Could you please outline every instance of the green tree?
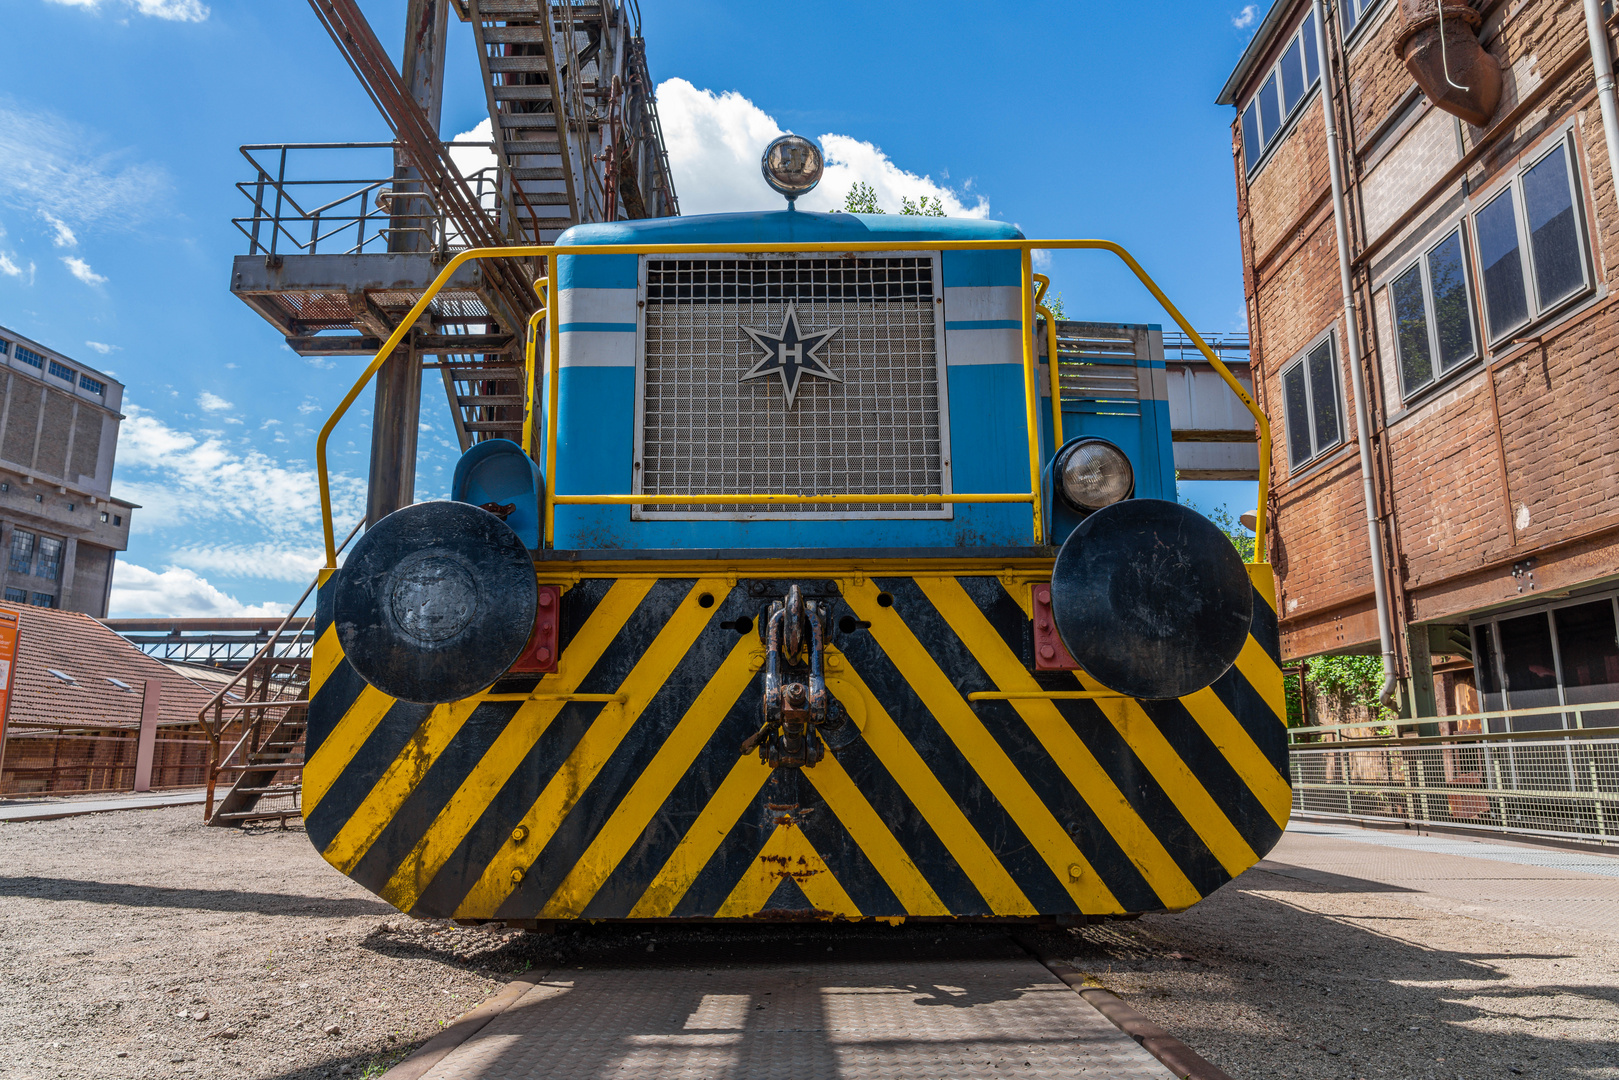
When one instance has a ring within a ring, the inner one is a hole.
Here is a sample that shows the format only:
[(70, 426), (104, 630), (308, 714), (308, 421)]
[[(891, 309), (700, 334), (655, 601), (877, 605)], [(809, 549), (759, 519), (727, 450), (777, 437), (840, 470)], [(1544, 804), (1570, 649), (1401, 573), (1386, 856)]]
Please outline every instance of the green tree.
[[(846, 195), (843, 210), (850, 213), (875, 214), (886, 214), (878, 203), (875, 188), (864, 182), (856, 181)], [(902, 195), (900, 213), (904, 215), (942, 217), (946, 216), (940, 198), (923, 195), (915, 202)]]
[(1050, 310), (1056, 321), (1066, 321), (1066, 316), (1061, 292), (1048, 288), (1045, 295), (1040, 304)]
[(1245, 563), (1253, 563), (1256, 553), (1256, 539), (1253, 533), (1233, 517), (1228, 509), (1222, 505), (1206, 515), (1229, 539)]
[(868, 184), (857, 180), (846, 195), (843, 210), (849, 213), (884, 214), (885, 212), (878, 204), (874, 188)]
[(919, 198), (918, 202), (914, 203), (908, 198), (902, 196), (900, 213), (904, 215), (946, 217), (940, 198), (925, 196)]

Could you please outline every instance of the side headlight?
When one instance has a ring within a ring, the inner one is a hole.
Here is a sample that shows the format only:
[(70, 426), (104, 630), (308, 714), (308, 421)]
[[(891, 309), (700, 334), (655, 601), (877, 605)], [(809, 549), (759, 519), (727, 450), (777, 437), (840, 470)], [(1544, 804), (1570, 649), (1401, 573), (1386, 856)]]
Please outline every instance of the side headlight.
[(1060, 451), (1054, 468), (1057, 490), (1071, 506), (1080, 511), (1094, 511), (1127, 498), (1132, 494), (1134, 485), (1133, 469), (1126, 455), (1111, 443), (1098, 439), (1084, 439), (1070, 443)]

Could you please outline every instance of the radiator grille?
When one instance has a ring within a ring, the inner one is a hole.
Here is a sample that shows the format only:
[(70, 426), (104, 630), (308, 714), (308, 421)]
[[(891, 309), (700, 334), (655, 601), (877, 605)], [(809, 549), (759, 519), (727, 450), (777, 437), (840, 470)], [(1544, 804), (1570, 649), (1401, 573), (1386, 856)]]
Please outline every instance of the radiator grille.
[[(650, 494), (784, 493), (789, 494), (940, 494), (948, 492), (947, 431), (941, 420), (936, 266), (932, 256), (857, 258), (647, 260), (638, 491)], [(803, 376), (789, 411), (779, 377), (739, 381), (763, 355), (742, 327), (779, 333), (791, 302), (804, 333), (841, 328), (816, 354), (842, 381)], [(869, 504), (801, 506), (639, 506), (636, 517), (733, 518), (949, 517), (949, 507), (902, 506), (877, 500)]]

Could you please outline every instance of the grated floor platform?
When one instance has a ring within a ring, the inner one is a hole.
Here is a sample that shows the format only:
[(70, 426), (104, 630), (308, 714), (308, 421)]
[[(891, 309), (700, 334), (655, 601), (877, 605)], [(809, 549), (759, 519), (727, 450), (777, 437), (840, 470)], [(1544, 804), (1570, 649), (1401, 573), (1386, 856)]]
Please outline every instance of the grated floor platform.
[(1154, 1058), (1032, 959), (1003, 959), (823, 962), (788, 959), (775, 966), (655, 967), (555, 971), (429, 1071), (422, 1080), (578, 1080), (623, 1077), (693, 1080), (867, 1078), (1030, 1077), (1099, 1080), (1165, 1080), (1172, 1075)]

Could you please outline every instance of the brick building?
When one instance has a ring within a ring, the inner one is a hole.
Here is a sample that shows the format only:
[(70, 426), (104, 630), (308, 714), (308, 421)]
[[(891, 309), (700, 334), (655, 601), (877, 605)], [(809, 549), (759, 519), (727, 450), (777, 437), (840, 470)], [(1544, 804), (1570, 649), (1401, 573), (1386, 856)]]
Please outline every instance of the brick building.
[(17, 661), (0, 754), (0, 796), (142, 789), (200, 785), (205, 781), (210, 746), (197, 718), (220, 686), (193, 679), (147, 655), (100, 622), (80, 613), (0, 603), (0, 609), (19, 614)]
[(127, 549), (132, 504), (110, 496), (124, 386), (109, 376), (0, 326), (0, 598), (11, 603), (66, 609), (104, 618), (107, 612), (116, 553)]
[[(1404, 703), (1414, 716), (1619, 699), (1616, 599), (1619, 591), (1619, 318), (1608, 262), (1619, 250), (1619, 219), (1592, 40), (1611, 56), (1613, 19), (1603, 4), (1591, 32), (1580, 0), (1576, 0), (1374, 0), (1276, 0), (1218, 99), (1237, 108), (1232, 128), (1242, 254), (1255, 383), (1274, 428), (1271, 543), (1279, 581), (1283, 651), (1288, 658), (1380, 649), (1375, 579), (1383, 584)], [(1366, 514), (1353, 363), (1359, 353), (1373, 515)], [(1334, 199), (1326, 112), (1330, 111), (1340, 147), (1342, 199)], [(1346, 312), (1337, 228), (1342, 221), (1351, 303)], [(1518, 727), (1562, 725), (1554, 716), (1517, 719)], [(1383, 549), (1375, 564), (1368, 515)]]

